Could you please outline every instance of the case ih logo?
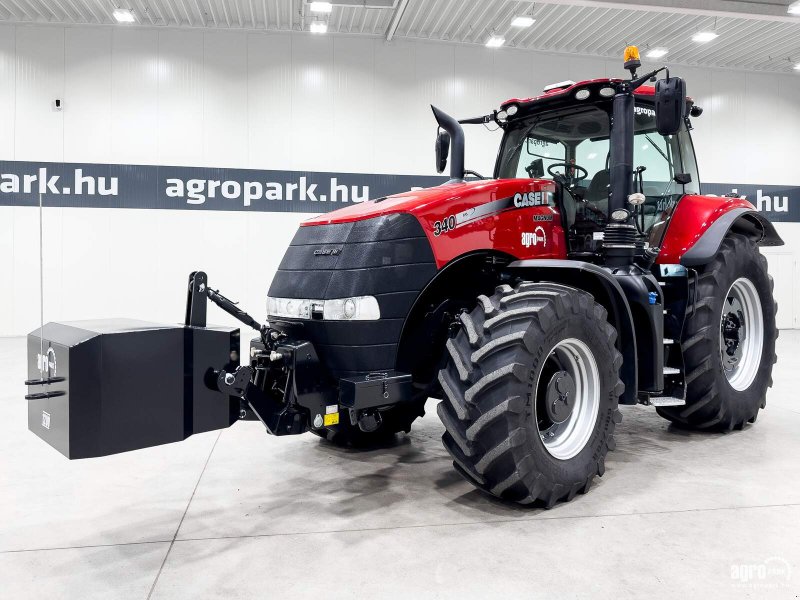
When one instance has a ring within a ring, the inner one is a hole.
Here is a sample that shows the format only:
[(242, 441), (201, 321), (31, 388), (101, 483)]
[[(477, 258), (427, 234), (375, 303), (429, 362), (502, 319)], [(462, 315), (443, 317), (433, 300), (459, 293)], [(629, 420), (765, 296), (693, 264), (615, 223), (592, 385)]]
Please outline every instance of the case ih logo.
[(336, 256), (341, 253), (341, 248), (322, 248), (314, 250), (314, 256)]
[(521, 235), (521, 242), (524, 247), (529, 248), (537, 245), (540, 243), (544, 246), (546, 246), (546, 241), (545, 230), (541, 226), (537, 226), (533, 232), (523, 232)]
[(544, 192), (539, 191), (533, 192), (516, 193), (513, 198), (514, 206), (518, 208), (529, 207), (544, 206), (548, 204), (551, 196), (551, 192)]

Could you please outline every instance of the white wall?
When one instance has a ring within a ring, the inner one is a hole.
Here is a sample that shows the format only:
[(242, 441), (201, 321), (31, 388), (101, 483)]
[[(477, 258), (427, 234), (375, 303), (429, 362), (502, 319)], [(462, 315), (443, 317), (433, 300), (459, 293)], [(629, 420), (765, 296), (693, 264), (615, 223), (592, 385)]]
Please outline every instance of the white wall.
[[(482, 115), (506, 98), (534, 95), (552, 81), (622, 75), (619, 61), (466, 46), (339, 36), (111, 27), (0, 26), (0, 160), (124, 163), (383, 173), (433, 174), (434, 123), (428, 105), (432, 102), (461, 117)], [(45, 320), (124, 316), (171, 322), (181, 320), (187, 272), (203, 267), (211, 282), (261, 317), (268, 282), (299, 221), (308, 216), (296, 214), (53, 208), (44, 209)], [(800, 77), (676, 67), (688, 81), (689, 91), (707, 111), (696, 121), (695, 140), (705, 181), (800, 185), (800, 172), (791, 161), (800, 154)], [(38, 209), (0, 207), (0, 269), (5, 289), (0, 296), (0, 335), (24, 334), (38, 324)], [(771, 267), (776, 276), (782, 326), (800, 326), (797, 254), (800, 223), (778, 225), (789, 245), (770, 253)], [(498, 135), (475, 126), (467, 132), (467, 167), (486, 173), (492, 171)], [(52, 109), (54, 98), (63, 99), (63, 112)], [(212, 321), (233, 322), (214, 310)]]

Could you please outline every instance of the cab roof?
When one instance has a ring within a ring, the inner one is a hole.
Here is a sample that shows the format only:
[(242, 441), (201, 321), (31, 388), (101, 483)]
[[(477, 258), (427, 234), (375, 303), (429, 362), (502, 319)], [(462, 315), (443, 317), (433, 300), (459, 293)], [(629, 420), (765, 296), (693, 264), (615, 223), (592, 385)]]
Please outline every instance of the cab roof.
[[(590, 104), (604, 100), (610, 100), (614, 95), (603, 96), (600, 91), (624, 80), (619, 78), (602, 78), (577, 82), (567, 81), (546, 87), (544, 93), (537, 96), (525, 98), (511, 98), (501, 104), (500, 109), (508, 111), (509, 107), (515, 106), (517, 110), (507, 116), (508, 122), (517, 121), (541, 111), (575, 106), (579, 106), (583, 103)], [(655, 94), (655, 87), (651, 85), (642, 85), (633, 92), (636, 97), (653, 103)], [(588, 90), (590, 94), (580, 99), (576, 98), (575, 94), (582, 89)], [(693, 99), (687, 96), (687, 110), (694, 104)]]
[[(600, 78), (596, 79), (586, 80), (575, 83), (570, 81), (546, 87), (544, 92), (538, 96), (523, 98), (511, 98), (501, 103), (501, 108), (505, 108), (510, 105), (514, 104), (523, 105), (530, 105), (534, 103), (543, 103), (545, 101), (557, 98), (562, 99), (571, 95), (575, 92), (582, 88), (587, 88), (591, 91), (602, 88), (605, 85), (618, 83), (624, 80), (617, 78)], [(655, 90), (654, 86), (642, 85), (634, 93), (638, 96), (654, 96)]]

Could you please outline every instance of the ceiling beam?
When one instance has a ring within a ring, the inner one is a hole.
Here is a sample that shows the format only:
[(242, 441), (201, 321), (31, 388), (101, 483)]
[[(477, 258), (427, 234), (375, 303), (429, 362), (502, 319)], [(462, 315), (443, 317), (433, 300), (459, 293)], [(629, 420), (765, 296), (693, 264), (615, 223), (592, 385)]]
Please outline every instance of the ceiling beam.
[(194, 4), (199, 16), (201, 26), (208, 26), (207, 12), (204, 8), (199, 5), (199, 0), (194, 0)]
[(409, 0), (400, 0), (395, 10), (391, 21), (386, 33), (386, 41), (391, 41), (393, 38), (406, 10)]
[(113, 18), (113, 14), (112, 10), (110, 10), (108, 6), (104, 5), (100, 0), (94, 0), (100, 11), (101, 16), (99, 20), (100, 23), (104, 23), (103, 16), (104, 12), (108, 19), (108, 23), (115, 23), (115, 19)]
[(0, 6), (5, 10), (12, 16), (14, 20), (22, 21), (27, 15), (20, 7), (15, 5), (15, 10), (12, 10), (9, 5), (8, 6), (4, 0), (0, 0)]
[(539, 4), (552, 4), (594, 7), (614, 8), (654, 12), (691, 14), (715, 17), (735, 17), (752, 20), (760, 20), (799, 23), (800, 19), (787, 13), (787, 5), (772, 3), (750, 2), (742, 0), (537, 0)]

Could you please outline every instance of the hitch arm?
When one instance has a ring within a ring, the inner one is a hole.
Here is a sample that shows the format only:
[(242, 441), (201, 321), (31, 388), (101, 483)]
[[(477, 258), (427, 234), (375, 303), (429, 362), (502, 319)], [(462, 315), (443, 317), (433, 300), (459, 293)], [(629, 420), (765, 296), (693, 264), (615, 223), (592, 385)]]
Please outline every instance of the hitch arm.
[(206, 327), (207, 308), (206, 299), (210, 300), (219, 307), (239, 321), (257, 331), (264, 337), (267, 331), (267, 327), (257, 321), (234, 302), (223, 295), (217, 290), (213, 290), (209, 287), (206, 273), (201, 271), (191, 272), (189, 279), (185, 326)]
[(217, 290), (213, 290), (207, 287), (206, 289), (207, 297), (223, 310), (244, 324), (260, 332), (265, 329), (265, 326), (256, 321), (253, 317), (243, 310), (238, 307), (237, 304), (224, 296)]

